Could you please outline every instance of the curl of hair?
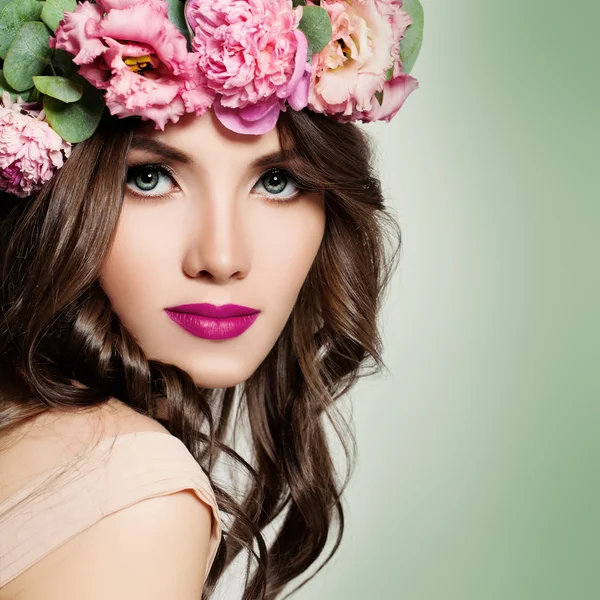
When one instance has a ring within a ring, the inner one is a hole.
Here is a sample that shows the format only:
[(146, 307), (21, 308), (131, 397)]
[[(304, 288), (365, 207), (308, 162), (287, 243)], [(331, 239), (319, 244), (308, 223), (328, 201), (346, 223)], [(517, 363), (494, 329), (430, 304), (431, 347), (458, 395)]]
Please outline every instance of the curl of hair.
[[(316, 572), (290, 592), (301, 588), (328, 562), (338, 548), (345, 528), (342, 495), (354, 468), (355, 444), (351, 424), (344, 420), (334, 404), (361, 376), (383, 367), (377, 318), (382, 298), (400, 250), (400, 230), (384, 206), (380, 183), (374, 175), (372, 148), (360, 128), (312, 113), (282, 112), (278, 127), (282, 149), (294, 152), (292, 169), (300, 183), (325, 195), (326, 229), (319, 253), (302, 288), (290, 318), (273, 349), (252, 376), (238, 389), (203, 389), (196, 385), (189, 374), (175, 365), (147, 359), (141, 347), (120, 322), (97, 280), (116, 230), (122, 204), (128, 154), (134, 127), (129, 122), (106, 117), (94, 137), (76, 146), (65, 165), (39, 193), (26, 200), (0, 194), (0, 440), (24, 422), (52, 408), (67, 411), (85, 410), (115, 398), (162, 423), (171, 433), (181, 439), (210, 478), (221, 511), (231, 516), (202, 595), (209, 599), (221, 575), (243, 549), (249, 552), (243, 600), (274, 600), (290, 582), (303, 574), (322, 554), (334, 523), (338, 525), (333, 547)], [(241, 501), (213, 480), (213, 470), (219, 457), (231, 459), (248, 474), (250, 485)], [(249, 421), (253, 456), (248, 461), (228, 444), (226, 433), (233, 418), (236, 393)], [(338, 479), (326, 433), (324, 418), (332, 425), (347, 457), (345, 477)], [(263, 530), (281, 516), (281, 525), (268, 548)], [(168, 419), (158, 418), (158, 402), (163, 399), (168, 407)]]

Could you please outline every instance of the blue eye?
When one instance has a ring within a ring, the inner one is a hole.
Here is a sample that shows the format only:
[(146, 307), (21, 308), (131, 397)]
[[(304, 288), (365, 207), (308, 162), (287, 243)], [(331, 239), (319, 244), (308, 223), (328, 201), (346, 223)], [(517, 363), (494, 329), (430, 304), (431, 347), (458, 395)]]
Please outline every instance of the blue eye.
[(171, 192), (174, 185), (173, 176), (164, 167), (152, 165), (141, 165), (133, 167), (128, 170), (126, 183), (131, 188), (133, 193), (138, 195), (153, 196), (162, 196)]
[(270, 195), (277, 196), (282, 199), (289, 199), (294, 197), (299, 194), (299, 189), (292, 175), (284, 169), (274, 168), (269, 170), (258, 180), (253, 189), (253, 191), (266, 195)]

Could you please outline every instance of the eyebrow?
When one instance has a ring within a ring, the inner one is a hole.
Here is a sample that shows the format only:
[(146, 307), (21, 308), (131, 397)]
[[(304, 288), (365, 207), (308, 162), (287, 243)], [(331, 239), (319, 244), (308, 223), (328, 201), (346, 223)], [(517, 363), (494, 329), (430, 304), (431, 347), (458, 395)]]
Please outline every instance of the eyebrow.
[(288, 165), (296, 155), (292, 149), (291, 151), (276, 151), (258, 158), (251, 163), (250, 168), (255, 169), (265, 169), (273, 166)]
[(152, 138), (141, 136), (134, 136), (131, 143), (131, 150), (142, 150), (185, 165), (189, 165), (193, 162), (190, 156), (183, 152), (163, 142)]
[[(170, 145), (153, 138), (142, 136), (134, 136), (131, 143), (131, 149), (145, 151), (185, 165), (191, 165), (195, 161), (187, 154)], [(295, 155), (294, 151), (283, 151), (279, 150), (258, 158), (253, 161), (250, 166), (251, 169), (259, 169), (286, 164), (288, 164)]]

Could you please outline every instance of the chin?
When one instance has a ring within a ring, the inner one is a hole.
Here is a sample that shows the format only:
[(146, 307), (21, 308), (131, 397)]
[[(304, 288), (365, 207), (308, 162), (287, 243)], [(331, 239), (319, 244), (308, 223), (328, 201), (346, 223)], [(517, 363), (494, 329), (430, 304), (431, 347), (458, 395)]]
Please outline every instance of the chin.
[(254, 372), (259, 365), (237, 365), (230, 362), (225, 365), (211, 364), (209, 360), (207, 363), (200, 366), (183, 366), (197, 385), (203, 388), (226, 388), (233, 387), (246, 381)]

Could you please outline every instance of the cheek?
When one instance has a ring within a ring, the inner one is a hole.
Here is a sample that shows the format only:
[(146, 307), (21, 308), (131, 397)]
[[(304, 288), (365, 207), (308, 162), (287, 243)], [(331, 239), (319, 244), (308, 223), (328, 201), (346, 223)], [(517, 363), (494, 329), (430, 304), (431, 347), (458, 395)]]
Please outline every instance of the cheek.
[[(148, 318), (164, 306), (175, 304), (194, 293), (207, 298), (215, 297), (212, 283), (184, 281), (182, 263), (188, 255), (205, 258), (212, 256), (213, 246), (202, 234), (203, 226), (215, 227), (212, 223), (206, 222), (180, 203), (167, 203), (152, 207), (131, 203), (124, 205), (112, 246), (101, 271), (100, 282), (114, 309), (126, 324), (140, 333), (148, 327)], [(231, 292), (216, 294), (229, 297), (231, 302), (259, 306), (272, 317), (268, 320), (274, 331), (282, 326), (291, 311), (321, 244), (325, 226), (324, 200), (319, 196), (309, 196), (289, 206), (279, 206), (263, 201), (249, 203), (240, 215), (241, 228), (234, 227), (226, 238), (228, 246), (220, 248), (238, 256), (246, 255), (248, 270), (243, 280), (232, 282)], [(189, 223), (197, 220), (200, 226), (189, 228)], [(201, 266), (202, 258), (196, 264)]]
[(169, 234), (169, 216), (158, 211), (143, 210), (135, 206), (125, 206), (122, 211), (114, 240), (102, 269), (100, 279), (100, 283), (117, 312), (133, 312), (146, 305), (151, 304), (157, 293), (157, 282), (163, 281), (178, 250), (175, 240), (179, 238)]
[(253, 268), (264, 287), (289, 303), (294, 301), (314, 261), (322, 241), (325, 225), (325, 213), (322, 200), (318, 197), (304, 202), (299, 205), (283, 207), (264, 215), (258, 220), (253, 244), (255, 249)]

